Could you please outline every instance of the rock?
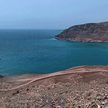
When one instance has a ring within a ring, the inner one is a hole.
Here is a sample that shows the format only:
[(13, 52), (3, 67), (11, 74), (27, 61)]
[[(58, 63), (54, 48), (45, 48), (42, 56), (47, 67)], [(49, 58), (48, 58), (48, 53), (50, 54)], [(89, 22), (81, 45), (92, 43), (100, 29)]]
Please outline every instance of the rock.
[(108, 108), (108, 105), (105, 105), (104, 108)]
[(69, 28), (63, 31), (63, 32), (56, 36), (57, 39), (72, 41), (88, 42), (108, 42), (108, 22), (103, 22), (101, 23), (89, 23), (80, 25), (76, 25)]
[(0, 78), (3, 78), (5, 76), (0, 75)]
[(88, 108), (100, 108), (100, 106), (96, 103), (94, 102), (90, 104)]

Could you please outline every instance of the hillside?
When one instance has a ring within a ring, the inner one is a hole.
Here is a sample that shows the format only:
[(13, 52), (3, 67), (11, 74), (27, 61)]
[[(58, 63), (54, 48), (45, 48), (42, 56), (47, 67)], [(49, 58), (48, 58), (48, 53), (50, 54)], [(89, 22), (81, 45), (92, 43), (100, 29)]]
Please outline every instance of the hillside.
[(108, 42), (108, 22), (104, 22), (100, 23), (90, 23), (78, 25), (73, 26), (65, 30), (61, 33), (56, 36), (57, 39), (72, 41), (88, 42)]
[(83, 67), (78, 67), (63, 71), (55, 73), (43, 75), (27, 75), (12, 77), (6, 77), (0, 78), (0, 108), (108, 108), (108, 66), (81, 66)]

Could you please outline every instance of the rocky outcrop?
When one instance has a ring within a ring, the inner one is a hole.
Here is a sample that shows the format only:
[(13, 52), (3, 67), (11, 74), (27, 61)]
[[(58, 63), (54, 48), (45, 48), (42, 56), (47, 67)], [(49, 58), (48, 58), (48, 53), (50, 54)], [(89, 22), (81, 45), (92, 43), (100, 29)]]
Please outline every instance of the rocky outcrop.
[(5, 76), (0, 75), (0, 78), (3, 78)]
[(76, 41), (87, 42), (108, 42), (108, 22), (104, 22), (100, 23), (89, 23), (80, 25), (76, 25), (69, 28), (63, 31), (63, 32), (56, 36), (57, 39), (72, 41)]

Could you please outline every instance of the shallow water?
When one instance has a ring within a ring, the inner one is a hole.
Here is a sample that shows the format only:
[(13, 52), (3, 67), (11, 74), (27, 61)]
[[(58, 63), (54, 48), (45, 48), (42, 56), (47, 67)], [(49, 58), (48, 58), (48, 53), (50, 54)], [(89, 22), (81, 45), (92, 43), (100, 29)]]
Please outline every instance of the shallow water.
[(20, 74), (39, 73), (49, 73), (62, 70), (76, 66), (85, 65), (107, 65), (108, 63), (108, 43), (86, 43), (74, 42), (70, 42), (57, 40), (53, 37), (57, 34), (61, 32), (60, 30), (1, 30), (0, 33), (0, 74), (3, 75), (16, 75)]

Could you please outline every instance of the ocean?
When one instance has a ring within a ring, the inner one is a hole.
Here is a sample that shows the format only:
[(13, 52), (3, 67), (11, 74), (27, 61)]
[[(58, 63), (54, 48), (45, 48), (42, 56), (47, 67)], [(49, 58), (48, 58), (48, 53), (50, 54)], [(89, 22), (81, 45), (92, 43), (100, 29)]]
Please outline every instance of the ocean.
[(108, 43), (86, 43), (76, 42), (72, 42), (57, 40), (53, 37), (56, 37), (54, 36), (61, 32), (61, 30), (0, 30), (0, 75), (15, 75), (28, 74), (32, 74), (36, 73), (37, 74), (50, 73), (55, 72), (74, 67), (74, 66), (89, 65), (108, 65)]

